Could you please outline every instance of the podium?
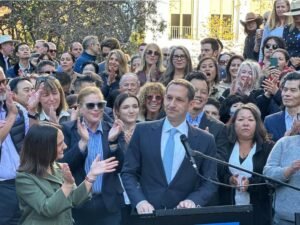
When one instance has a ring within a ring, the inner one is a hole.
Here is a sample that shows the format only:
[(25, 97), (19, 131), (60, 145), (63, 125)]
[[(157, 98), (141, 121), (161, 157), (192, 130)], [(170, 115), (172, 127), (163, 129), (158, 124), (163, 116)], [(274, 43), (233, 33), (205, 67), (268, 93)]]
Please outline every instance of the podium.
[(230, 205), (228, 206), (215, 206), (199, 208), (187, 209), (169, 209), (155, 210), (153, 214), (136, 215), (138, 214), (132, 215), (132, 221), (134, 225), (188, 225), (209, 224), (226, 223), (230, 224), (239, 225), (253, 225), (253, 210), (251, 205), (247, 205), (237, 206)]

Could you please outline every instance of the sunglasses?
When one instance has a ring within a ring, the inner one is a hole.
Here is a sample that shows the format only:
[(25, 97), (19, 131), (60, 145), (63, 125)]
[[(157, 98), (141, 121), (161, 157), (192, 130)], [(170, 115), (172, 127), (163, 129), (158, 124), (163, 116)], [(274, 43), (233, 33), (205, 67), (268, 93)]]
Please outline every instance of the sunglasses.
[(152, 55), (159, 56), (160, 55), (159, 52), (150, 50), (149, 50), (145, 53), (148, 55)]
[(181, 60), (186, 58), (186, 56), (184, 55), (173, 55), (173, 59), (176, 60)]
[(157, 101), (161, 101), (162, 100), (162, 96), (158, 95), (149, 95), (145, 98), (149, 101), (153, 101), (153, 100)]
[(85, 107), (89, 110), (99, 109), (103, 109), (106, 105), (106, 101), (100, 101), (102, 102), (98, 102), (92, 103), (94, 102), (86, 103), (85, 102)]
[(56, 50), (49, 50), (50, 53), (56, 53), (58, 51)]
[(3, 79), (1, 80), (0, 81), (0, 85), (3, 85), (1, 84), (6, 85), (7, 85), (9, 80), (10, 79)]
[(41, 85), (39, 84), (46, 82), (50, 79), (51, 80), (55, 80), (56, 78), (50, 75), (46, 75), (44, 76), (40, 76), (36, 78), (36, 81), (35, 88), (39, 86)]
[(169, 54), (168, 53), (164, 53), (163, 56), (165, 57), (169, 57)]
[(266, 44), (265, 48), (268, 49), (273, 48), (271, 49), (276, 50), (278, 47), (278, 45), (274, 44), (275, 45), (267, 44)]

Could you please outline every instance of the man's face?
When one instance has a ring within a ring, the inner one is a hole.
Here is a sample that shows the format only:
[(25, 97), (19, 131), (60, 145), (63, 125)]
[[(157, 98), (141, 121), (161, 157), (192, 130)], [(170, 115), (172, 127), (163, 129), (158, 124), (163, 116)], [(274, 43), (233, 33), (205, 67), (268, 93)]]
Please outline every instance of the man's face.
[(25, 45), (22, 45), (18, 47), (18, 51), (16, 52), (16, 56), (20, 59), (29, 59), (31, 55), (31, 52), (29, 46), (24, 44)]
[(288, 108), (300, 107), (300, 90), (299, 88), (300, 84), (300, 80), (287, 80), (282, 90), (282, 97), (283, 105)]
[(48, 42), (49, 48), (49, 53), (53, 59), (55, 59), (57, 54), (56, 55), (57, 51), (57, 48), (55, 44), (51, 42)]
[(100, 44), (98, 40), (96, 40), (90, 44), (89, 47), (89, 48), (93, 55), (95, 55), (95, 56), (99, 54), (100, 50)]
[(165, 111), (167, 116), (170, 121), (178, 124), (182, 123), (185, 119), (186, 118), (186, 114), (191, 104), (191, 101), (189, 101), (188, 96), (188, 90), (185, 86), (181, 85), (173, 84), (168, 87), (168, 88), (164, 98), (164, 105)]
[(191, 82), (195, 89), (195, 95), (193, 100), (191, 109), (193, 110), (202, 111), (204, 107), (207, 102), (209, 95), (207, 83), (203, 80), (195, 79), (193, 79), (189, 82)]
[(51, 65), (45, 65), (45, 66), (41, 68), (41, 70), (40, 74), (45, 73), (50, 74), (54, 72), (55, 72), (55, 67)]
[(111, 48), (104, 46), (102, 49), (102, 57), (105, 58), (107, 57), (111, 50)]
[(79, 42), (74, 42), (72, 46), (71, 52), (75, 57), (76, 58), (77, 58), (81, 55), (83, 51), (83, 47), (82, 46)]
[(14, 93), (14, 100), (22, 105), (26, 107), (26, 106), (28, 103), (29, 98), (32, 93), (33, 89), (33, 87), (32, 83), (26, 80), (22, 80), (24, 81), (19, 81), (17, 85), (16, 91)]
[(43, 45), (44, 43), (40, 41), (39, 41), (35, 43), (34, 50), (36, 53), (43, 54), (47, 53), (47, 47), (46, 49)]
[(201, 47), (201, 58), (208, 57), (216, 57), (216, 51), (214, 52), (210, 43), (204, 43), (206, 44), (202, 44)]
[(137, 94), (139, 90), (139, 82), (137, 78), (130, 76), (129, 76), (125, 78), (122, 78), (122, 83), (120, 83), (120, 91), (121, 93), (125, 92), (129, 93), (133, 95), (137, 95)]
[(6, 78), (2, 70), (0, 70), (0, 101), (2, 101), (6, 99), (6, 85), (7, 83)]
[(1, 45), (1, 51), (4, 56), (11, 56), (13, 52), (14, 48), (14, 46), (13, 42), (6, 42), (2, 44)]

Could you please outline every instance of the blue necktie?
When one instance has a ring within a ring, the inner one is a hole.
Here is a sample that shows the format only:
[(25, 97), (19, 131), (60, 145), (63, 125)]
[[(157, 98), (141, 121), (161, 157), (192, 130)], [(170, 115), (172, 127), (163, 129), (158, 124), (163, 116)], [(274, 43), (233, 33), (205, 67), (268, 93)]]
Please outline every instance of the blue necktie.
[(177, 132), (177, 129), (173, 128), (169, 131), (169, 137), (167, 143), (165, 147), (164, 155), (163, 156), (163, 160), (164, 168), (168, 184), (171, 182), (172, 174), (172, 170), (174, 154), (174, 146), (175, 148), (174, 140), (174, 136)]

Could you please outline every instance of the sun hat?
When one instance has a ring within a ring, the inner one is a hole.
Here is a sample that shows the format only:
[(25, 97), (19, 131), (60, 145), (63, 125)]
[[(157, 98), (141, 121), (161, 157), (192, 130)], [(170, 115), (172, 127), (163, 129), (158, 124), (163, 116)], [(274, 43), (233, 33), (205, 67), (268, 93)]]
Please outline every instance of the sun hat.
[(293, 16), (300, 15), (300, 0), (292, 0), (291, 4), (290, 5), (290, 11), (285, 13), (284, 14), (284, 15), (289, 16)]
[(258, 25), (259, 27), (263, 22), (263, 18), (259, 15), (256, 14), (252, 12), (250, 12), (246, 14), (245, 21), (240, 20), (240, 23), (244, 26), (249, 22), (256, 21), (256, 22)]
[(1, 44), (9, 42), (19, 42), (17, 40), (13, 40), (11, 36), (9, 35), (0, 35), (0, 44)]

